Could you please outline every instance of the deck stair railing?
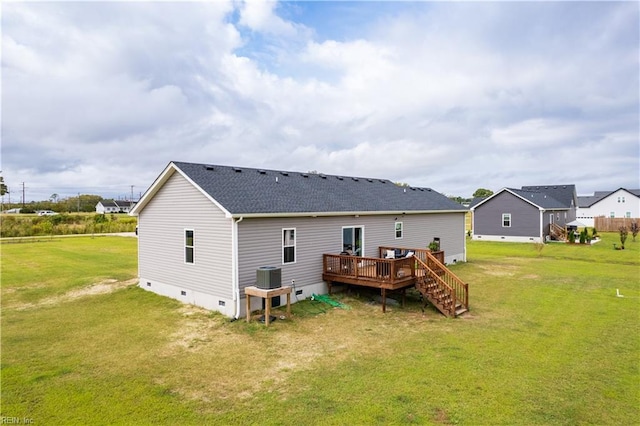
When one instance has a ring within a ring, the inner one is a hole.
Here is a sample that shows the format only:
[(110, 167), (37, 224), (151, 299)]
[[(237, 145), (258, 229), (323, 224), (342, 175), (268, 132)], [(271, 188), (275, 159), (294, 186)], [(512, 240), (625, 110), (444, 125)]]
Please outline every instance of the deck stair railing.
[(550, 223), (550, 233), (551, 237), (558, 241), (567, 241), (567, 232), (565, 228), (555, 223)]
[(435, 257), (428, 252), (425, 260), (416, 257), (417, 268), (416, 273), (416, 289), (422, 294), (425, 299), (425, 307), (427, 302), (431, 302), (440, 312), (449, 317), (455, 317), (463, 313), (468, 311), (468, 285), (454, 274), (441, 262)]

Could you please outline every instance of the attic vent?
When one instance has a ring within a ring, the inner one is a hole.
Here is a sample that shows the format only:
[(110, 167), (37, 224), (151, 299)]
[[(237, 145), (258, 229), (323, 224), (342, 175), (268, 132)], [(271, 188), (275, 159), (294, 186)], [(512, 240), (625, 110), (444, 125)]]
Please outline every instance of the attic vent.
[(417, 190), (415, 189), (417, 188), (411, 187), (409, 188), (413, 191)]
[(344, 178), (340, 176), (336, 176), (338, 180), (341, 180), (341, 182)]
[(382, 184), (386, 183), (386, 181), (382, 179), (380, 179), (379, 182), (384, 183)]
[(212, 171), (214, 170), (214, 166), (210, 165), (206, 165), (205, 168), (207, 170)]
[(357, 182), (360, 180), (356, 177), (352, 177), (352, 180)]
[(306, 178), (310, 177), (309, 176), (309, 175), (305, 173), (304, 173), (300, 175), (303, 177)]
[(433, 190), (430, 188), (425, 189), (429, 192), (430, 192)]
[(234, 166), (233, 171), (238, 173), (243, 171), (242, 170), (242, 169), (235, 167)]
[(367, 178), (367, 181), (371, 183), (373, 182), (373, 179)]
[(320, 174), (319, 177), (323, 179), (325, 179), (328, 177), (326, 175)]
[(288, 176), (290, 174), (287, 172), (283, 171), (279, 172), (284, 176)]
[(264, 174), (262, 175), (266, 174), (266, 171), (264, 170), (258, 170), (259, 175), (260, 174)]

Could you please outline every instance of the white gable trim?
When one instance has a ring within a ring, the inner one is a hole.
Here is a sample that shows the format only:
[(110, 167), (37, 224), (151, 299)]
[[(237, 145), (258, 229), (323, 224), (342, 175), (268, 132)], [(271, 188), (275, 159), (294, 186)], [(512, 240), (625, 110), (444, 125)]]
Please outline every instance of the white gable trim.
[(178, 173), (193, 186), (222, 211), (224, 212), (226, 218), (230, 218), (232, 217), (231, 213), (192, 180), (172, 162), (171, 162), (143, 195), (141, 198), (130, 211), (129, 214), (132, 215), (137, 216), (140, 212), (151, 200), (164, 185), (174, 173)]
[(478, 207), (505, 191), (511, 194), (533, 206), (537, 208), (542, 211), (545, 210), (545, 209), (532, 202), (532, 201), (525, 198), (524, 198), (505, 187), (500, 190), (487, 198), (480, 202), (470, 209), (471, 211), (475, 211)]

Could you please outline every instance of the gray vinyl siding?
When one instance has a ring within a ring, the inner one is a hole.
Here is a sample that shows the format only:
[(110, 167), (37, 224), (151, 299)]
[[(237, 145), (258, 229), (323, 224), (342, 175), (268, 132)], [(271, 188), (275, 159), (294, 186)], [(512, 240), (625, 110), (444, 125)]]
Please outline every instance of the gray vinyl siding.
[[(142, 278), (197, 291), (222, 298), (232, 298), (232, 221), (206, 197), (178, 173), (175, 173), (139, 214), (139, 273)], [(185, 264), (184, 229), (194, 229), (194, 252), (195, 260), (193, 264)]]
[[(282, 271), (282, 285), (289, 285), (294, 279), (297, 287), (322, 283), (322, 255), (326, 253), (339, 254), (342, 250), (342, 230), (344, 226), (364, 227), (364, 256), (369, 257), (378, 257), (378, 246), (426, 248), (434, 237), (439, 237), (445, 254), (456, 254), (461, 261), (465, 250), (464, 221), (464, 212), (397, 216), (398, 215), (292, 218), (247, 218), (238, 223), (239, 266), (239, 284), (241, 289), (255, 284), (257, 267), (272, 266), (280, 267)], [(282, 264), (282, 232), (283, 228), (296, 228), (296, 263)], [(403, 221), (403, 239), (395, 239), (395, 221)]]
[[(575, 220), (575, 209), (568, 209), (563, 210), (547, 210), (543, 212), (543, 225), (544, 235), (550, 235), (550, 215), (553, 214), (554, 216), (554, 223), (563, 227), (568, 223)], [(564, 217), (566, 213), (566, 218)]]
[[(477, 207), (474, 212), (474, 234), (479, 235), (489, 235), (519, 237), (540, 237), (540, 209), (506, 191), (504, 191)], [(511, 213), (511, 227), (503, 227), (502, 218), (503, 213)]]

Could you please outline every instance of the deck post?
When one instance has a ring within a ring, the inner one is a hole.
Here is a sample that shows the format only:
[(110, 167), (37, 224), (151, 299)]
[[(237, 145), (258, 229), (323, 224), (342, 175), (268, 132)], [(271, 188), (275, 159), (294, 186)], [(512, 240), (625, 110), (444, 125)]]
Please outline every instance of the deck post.
[(386, 288), (383, 287), (381, 290), (382, 304), (382, 309), (383, 313), (386, 313)]

